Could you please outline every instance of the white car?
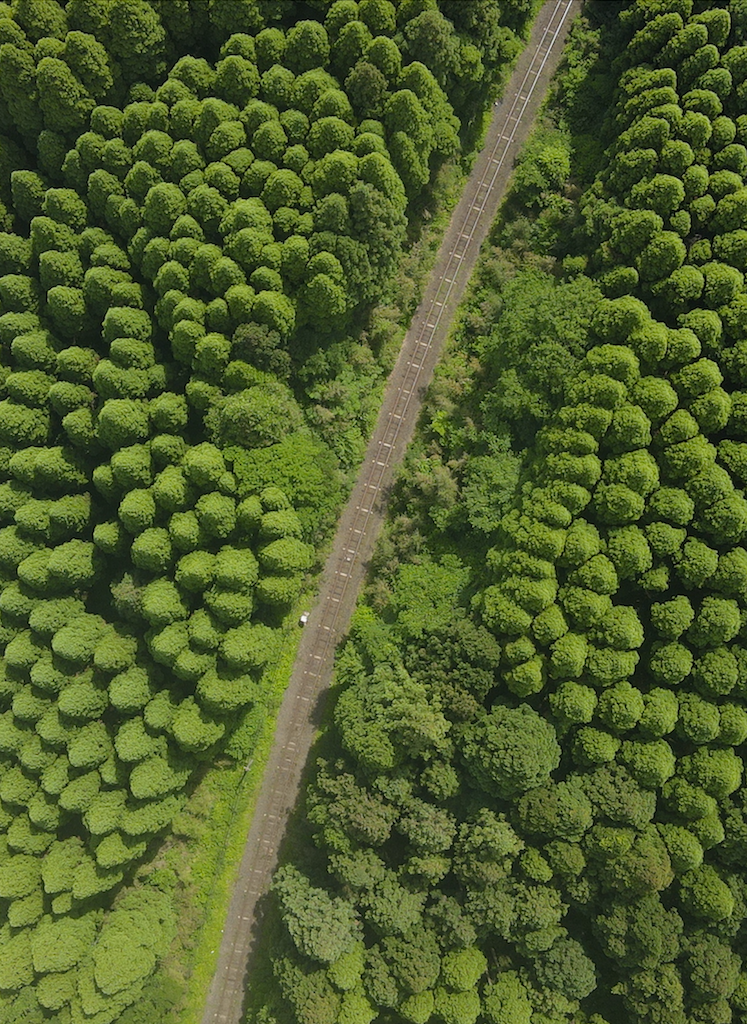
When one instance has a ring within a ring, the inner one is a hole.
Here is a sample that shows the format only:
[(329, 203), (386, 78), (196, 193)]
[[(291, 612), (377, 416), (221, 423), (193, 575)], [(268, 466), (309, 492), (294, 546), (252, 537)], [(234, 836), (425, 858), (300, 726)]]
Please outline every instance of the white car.
[(306, 611), (301, 614), (299, 621), (299, 625), (302, 627), (305, 626), (308, 621), (310, 612)]

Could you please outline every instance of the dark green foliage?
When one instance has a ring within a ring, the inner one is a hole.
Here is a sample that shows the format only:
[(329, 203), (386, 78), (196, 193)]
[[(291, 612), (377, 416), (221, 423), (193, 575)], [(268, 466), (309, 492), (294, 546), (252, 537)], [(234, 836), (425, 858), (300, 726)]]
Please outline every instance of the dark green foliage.
[(323, 890), (316, 889), (295, 869), (288, 867), (276, 875), (272, 886), (285, 910), (285, 920), (294, 942), (301, 953), (323, 963), (331, 963), (350, 950), (358, 936), (353, 908), (341, 900), (331, 901)]
[(552, 726), (543, 720), (527, 705), (521, 705), (514, 710), (499, 706), (476, 722), (466, 731), (463, 746), (463, 755), (469, 770), (479, 785), (488, 793), (495, 793), (504, 798), (523, 792), (544, 781), (557, 766), (561, 754)]

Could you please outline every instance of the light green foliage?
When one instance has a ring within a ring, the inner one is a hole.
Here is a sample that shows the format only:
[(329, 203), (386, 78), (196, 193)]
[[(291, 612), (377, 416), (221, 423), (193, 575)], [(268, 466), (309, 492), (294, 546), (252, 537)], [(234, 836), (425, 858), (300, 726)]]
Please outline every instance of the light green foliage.
[(198, 752), (208, 749), (220, 740), (226, 730), (222, 723), (216, 721), (201, 708), (191, 698), (187, 698), (180, 706), (173, 718), (170, 728), (175, 740), (182, 750), (192, 752)]
[(741, 737), (744, 729), (747, 725), (747, 718), (743, 713), (743, 709), (739, 705), (726, 703), (721, 705), (719, 710), (720, 720), (719, 740), (726, 744), (737, 746), (742, 742)]
[(142, 718), (130, 718), (118, 729), (115, 739), (115, 746), (118, 757), (126, 764), (139, 762), (154, 753), (158, 748), (154, 738), (146, 729)]
[(552, 644), (552, 652), (550, 660), (550, 672), (557, 679), (569, 679), (578, 678), (582, 673), (586, 659), (587, 647), (585, 637), (569, 632)]
[(210, 538), (225, 539), (233, 532), (236, 524), (235, 500), (231, 497), (215, 491), (201, 496), (196, 503), (195, 510), (200, 529)]
[(649, 670), (656, 681), (667, 687), (675, 686), (683, 681), (690, 674), (693, 664), (693, 657), (691, 651), (681, 643), (675, 642), (654, 644), (649, 660)]
[(179, 789), (183, 786), (189, 774), (189, 770), (182, 767), (174, 767), (163, 756), (156, 755), (147, 758), (135, 766), (130, 774), (129, 787), (135, 799), (151, 799), (162, 796)]
[(703, 849), (696, 836), (685, 827), (672, 824), (660, 825), (659, 827), (670, 857), (675, 874), (682, 874), (700, 867), (703, 860)]
[(142, 489), (133, 489), (126, 494), (119, 506), (118, 515), (125, 527), (131, 534), (139, 534), (155, 524), (156, 507), (153, 495), (150, 490)]
[(344, 991), (349, 991), (357, 987), (360, 982), (364, 967), (364, 958), (365, 948), (363, 943), (359, 941), (330, 965), (328, 969), (328, 976), (337, 989)]
[(311, 565), (312, 552), (309, 546), (293, 537), (286, 537), (269, 543), (258, 551), (260, 563), (265, 571), (271, 574), (280, 573), (290, 574), (305, 570)]
[(717, 698), (726, 695), (733, 689), (737, 682), (739, 673), (738, 664), (734, 654), (725, 646), (721, 646), (715, 649), (707, 651), (700, 656), (695, 663), (693, 673), (693, 681), (698, 690), (709, 698)]
[(688, 631), (688, 636), (696, 647), (716, 646), (732, 639), (736, 634), (739, 628), (739, 609), (736, 601), (711, 597), (704, 597), (693, 624)]
[(157, 958), (164, 954), (173, 935), (175, 924), (173, 913), (168, 896), (155, 888), (145, 887), (127, 894), (105, 921), (93, 957), (93, 970), (97, 987), (106, 995), (119, 992), (150, 974)]
[(658, 634), (667, 639), (676, 640), (689, 628), (695, 616), (691, 603), (685, 595), (680, 595), (667, 602), (654, 603), (651, 608), (651, 621)]
[(553, 712), (563, 723), (574, 724), (588, 724), (592, 720), (597, 703), (596, 693), (589, 687), (572, 681), (562, 682), (550, 696), (549, 701)]
[(614, 732), (619, 733), (628, 731), (636, 725), (644, 711), (644, 702), (641, 693), (628, 682), (624, 681), (616, 684), (603, 692), (598, 699), (597, 713), (602, 722)]
[(7, 924), (0, 935), (4, 951), (3, 961), (0, 970), (0, 983), (5, 991), (14, 991), (32, 983), (34, 975), (31, 953), (29, 931), (26, 927), (13, 934)]
[(101, 779), (98, 771), (93, 770), (77, 776), (66, 784), (59, 794), (59, 806), (67, 811), (75, 811), (82, 813), (90, 806), (100, 789)]
[[(215, 715), (232, 715), (240, 708), (258, 701), (260, 691), (255, 680), (249, 675), (239, 676), (231, 672), (220, 672), (210, 667), (200, 678), (196, 691), (196, 696), (203, 708)], [(247, 616), (246, 609), (239, 604), (240, 614), (225, 615), (226, 625), (235, 625)], [(223, 612), (223, 608), (217, 610)]]
[(185, 554), (176, 565), (175, 579), (179, 587), (190, 591), (203, 592), (213, 582), (215, 566), (215, 557), (210, 551), (200, 550)]
[(188, 633), (186, 624), (182, 622), (175, 622), (165, 627), (158, 632), (150, 634), (147, 639), (149, 649), (155, 660), (169, 667), (173, 667), (177, 659), (188, 644)]
[(141, 403), (131, 399), (108, 399), (104, 404), (98, 416), (96, 426), (97, 436), (104, 445), (114, 450), (142, 441), (148, 436), (147, 411)]
[(466, 992), (474, 989), (487, 968), (487, 960), (479, 949), (475, 947), (470, 947), (446, 955), (442, 960), (441, 969), (441, 981), (452, 989), (459, 992)]
[(215, 486), (226, 469), (225, 461), (217, 448), (207, 442), (189, 448), (183, 460), (183, 469), (188, 479), (200, 490), (206, 491)]
[(667, 742), (662, 739), (645, 741), (627, 740), (622, 744), (620, 751), (620, 759), (628, 768), (635, 779), (644, 787), (654, 789), (659, 789), (675, 771), (675, 758), (671, 748)]
[(686, 587), (690, 588), (701, 586), (711, 576), (715, 573), (718, 565), (718, 553), (700, 540), (694, 538), (686, 540), (676, 567), (678, 575)]
[(485, 995), (483, 1003), (483, 1011), (490, 1024), (529, 1024), (531, 1018), (532, 1006), (527, 988), (516, 971), (504, 971), (485, 989)]
[(581, 766), (591, 766), (600, 765), (614, 760), (620, 745), (620, 740), (608, 732), (592, 727), (584, 726), (576, 733), (573, 750), (574, 761)]
[(679, 698), (679, 708), (678, 729), (690, 740), (698, 744), (707, 743), (718, 735), (720, 724), (717, 706), (691, 693), (683, 693)]
[(743, 768), (741, 760), (731, 749), (711, 749), (701, 746), (697, 751), (681, 759), (681, 771), (684, 777), (694, 785), (699, 786), (712, 796), (722, 799), (736, 790), (741, 782)]
[(31, 936), (31, 949), (35, 971), (41, 973), (68, 971), (82, 960), (93, 941), (97, 922), (95, 915), (89, 914), (76, 919), (45, 917), (38, 924)]
[(100, 722), (92, 722), (80, 729), (68, 745), (68, 758), (72, 766), (76, 768), (95, 768), (102, 764), (112, 753), (111, 743), (105, 726)]
[(262, 668), (271, 658), (275, 643), (272, 631), (260, 624), (256, 625), (247, 624), (227, 631), (221, 643), (221, 655), (230, 667), (243, 671), (256, 671)]
[(172, 560), (172, 546), (168, 531), (162, 528), (147, 528), (134, 539), (131, 548), (132, 563), (137, 567), (152, 573), (162, 573), (168, 569)]
[(110, 462), (113, 476), (119, 486), (126, 491), (138, 488), (146, 488), (152, 483), (151, 460), (149, 448), (144, 445), (133, 445), (121, 449), (113, 454)]
[(183, 468), (175, 465), (168, 465), (158, 474), (153, 485), (152, 494), (157, 506), (167, 512), (174, 512), (189, 508), (193, 504), (194, 494), (187, 481)]
[(142, 612), (150, 624), (155, 627), (166, 625), (181, 619), (186, 619), (188, 615), (188, 608), (181, 594), (174, 584), (165, 579), (157, 579), (146, 586), (142, 592)]
[(176, 512), (170, 517), (168, 530), (173, 544), (178, 551), (191, 551), (196, 549), (200, 542), (201, 535), (199, 523), (194, 512), (190, 510), (186, 512)]
[(399, 763), (443, 748), (449, 726), (438, 704), (428, 699), (425, 687), (411, 679), (404, 671), (382, 664), (375, 669), (372, 676), (347, 689), (338, 702), (335, 713), (343, 744), (362, 765), (381, 771), (390, 769)]
[(108, 689), (110, 703), (120, 711), (131, 712), (138, 710), (144, 706), (152, 695), (150, 684), (147, 671), (139, 666), (134, 666), (117, 675), (110, 681)]
[(670, 690), (659, 688), (653, 688), (643, 695), (643, 710), (638, 722), (638, 729), (656, 739), (674, 730), (678, 714), (678, 704), (676, 696)]

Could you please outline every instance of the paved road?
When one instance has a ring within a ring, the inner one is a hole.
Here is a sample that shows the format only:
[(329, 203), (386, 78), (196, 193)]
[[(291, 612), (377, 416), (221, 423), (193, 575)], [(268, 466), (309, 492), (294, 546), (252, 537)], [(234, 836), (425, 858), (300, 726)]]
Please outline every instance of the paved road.
[(515, 156), (530, 130), (560, 56), (571, 17), (580, 10), (581, 0), (547, 0), (537, 19), (530, 40), (494, 114), (484, 145), (449, 224), (423, 299), (415, 315), (387, 385), (380, 414), (353, 491), (342, 515), (322, 578), (317, 603), (304, 630), (293, 673), (279, 713), (276, 734), (226, 920), (218, 961), (203, 1017), (203, 1024), (240, 1024), (247, 966), (259, 929), (257, 902), (268, 889), (288, 819), (297, 798), (301, 776), (318, 726), (320, 709), (331, 679), (335, 647), (348, 628), (357, 595), (385, 513), (387, 492), (396, 466), (413, 434), (422, 400), (476, 259), (503, 197)]

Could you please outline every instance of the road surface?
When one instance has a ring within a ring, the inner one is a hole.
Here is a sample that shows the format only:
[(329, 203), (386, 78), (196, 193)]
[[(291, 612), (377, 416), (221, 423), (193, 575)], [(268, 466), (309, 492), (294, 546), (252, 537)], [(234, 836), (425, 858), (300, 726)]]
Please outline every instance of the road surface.
[(388, 381), (379, 417), (353, 490), (339, 522), (333, 545), (322, 576), (317, 603), (304, 630), (292, 676), (279, 712), (276, 733), (225, 924), (215, 975), (209, 992), (202, 1024), (241, 1024), (247, 965), (261, 925), (256, 913), (258, 901), (268, 890), (289, 816), (297, 800), (302, 773), (318, 726), (321, 706), (331, 680), (336, 643), (345, 635), (374, 545), (386, 511), (386, 497), (395, 469), (412, 437), (426, 389), (479, 252), (503, 198), (516, 155), (528, 135), (562, 51), (563, 42), (573, 15), (579, 11), (582, 0), (548, 0), (540, 11), (528, 43), (492, 119), (485, 142), (448, 227), (423, 298), (401, 347), (400, 355)]

